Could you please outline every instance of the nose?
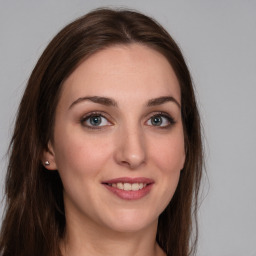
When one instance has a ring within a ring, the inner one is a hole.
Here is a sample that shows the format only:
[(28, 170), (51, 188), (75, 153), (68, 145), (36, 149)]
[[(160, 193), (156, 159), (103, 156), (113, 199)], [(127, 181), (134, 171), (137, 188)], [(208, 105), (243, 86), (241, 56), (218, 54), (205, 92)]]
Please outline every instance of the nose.
[(137, 169), (146, 162), (146, 149), (145, 140), (143, 134), (143, 133), (139, 128), (133, 127), (135, 128), (130, 128), (126, 127), (125, 129), (121, 129), (118, 134), (116, 140), (117, 138), (117, 144), (114, 157), (116, 162), (120, 165), (121, 165), (133, 170)]

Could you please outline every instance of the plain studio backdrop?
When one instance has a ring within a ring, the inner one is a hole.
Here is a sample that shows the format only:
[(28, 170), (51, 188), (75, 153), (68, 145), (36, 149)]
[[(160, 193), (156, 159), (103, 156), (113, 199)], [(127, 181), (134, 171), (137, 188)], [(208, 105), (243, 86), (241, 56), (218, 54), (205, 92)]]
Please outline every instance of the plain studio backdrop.
[[(0, 196), (3, 197), (4, 183), (7, 161), (6, 153), (14, 124), (15, 114), (30, 73), (40, 55), (53, 36), (67, 23), (97, 7), (126, 7), (136, 9), (155, 18), (163, 25), (180, 45), (191, 72), (195, 86), (204, 127), (206, 166), (208, 177), (204, 182), (202, 203), (199, 214), (199, 224), (200, 230), (198, 256), (256, 256), (256, 113), (256, 1), (250, 0), (232, 1), (219, 0), (215, 1), (143, 0), (116, 1), (112, 0), (48, 0), (40, 1), (18, 0), (14, 1), (0, 0), (0, 187)], [(0, 215), (3, 211), (3, 204), (1, 204)]]

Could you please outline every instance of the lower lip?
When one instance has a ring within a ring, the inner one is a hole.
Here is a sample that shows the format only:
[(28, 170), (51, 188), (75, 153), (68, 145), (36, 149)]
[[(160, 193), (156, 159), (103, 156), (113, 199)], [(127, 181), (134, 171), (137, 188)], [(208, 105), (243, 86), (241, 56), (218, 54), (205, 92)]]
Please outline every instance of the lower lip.
[(150, 191), (153, 185), (153, 183), (151, 184), (149, 184), (145, 187), (139, 190), (135, 191), (129, 190), (131, 191), (127, 191), (116, 188), (105, 184), (103, 184), (107, 189), (116, 195), (120, 198), (126, 200), (137, 200), (142, 198), (146, 196)]

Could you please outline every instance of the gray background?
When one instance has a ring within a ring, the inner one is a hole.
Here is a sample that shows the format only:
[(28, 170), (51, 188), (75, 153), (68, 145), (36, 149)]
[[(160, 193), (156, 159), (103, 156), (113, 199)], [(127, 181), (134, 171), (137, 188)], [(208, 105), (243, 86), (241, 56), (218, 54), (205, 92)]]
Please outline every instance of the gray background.
[[(99, 6), (124, 6), (137, 9), (155, 18), (165, 26), (181, 47), (191, 71), (196, 88), (205, 132), (206, 164), (208, 176), (204, 183), (203, 199), (199, 214), (200, 235), (198, 256), (256, 256), (256, 165), (255, 161), (256, 145), (256, 7), (256, 1), (243, 0), (239, 1), (197, 1), (161, 0), (155, 1), (145, 0), (113, 1), (85, 0), (59, 1), (55, 0), (33, 1), (25, 0), (7, 1), (0, 0), (0, 187), (0, 196), (3, 197), (3, 183), (7, 161), (5, 156), (14, 122), (15, 114), (18, 104), (30, 73), (38, 58), (49, 41), (62, 27), (75, 18)], [(1, 205), (0, 213), (4, 210)]]

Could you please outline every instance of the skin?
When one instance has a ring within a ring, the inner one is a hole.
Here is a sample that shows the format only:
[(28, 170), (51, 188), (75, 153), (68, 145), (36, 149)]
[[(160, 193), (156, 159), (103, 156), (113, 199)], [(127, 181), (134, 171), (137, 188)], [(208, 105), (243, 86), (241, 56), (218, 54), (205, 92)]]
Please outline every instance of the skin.
[[(133, 255), (165, 255), (155, 241), (158, 217), (170, 201), (176, 189), (185, 160), (184, 139), (180, 105), (181, 100), (179, 83), (174, 72), (166, 58), (155, 50), (139, 44), (130, 44), (111, 47), (98, 52), (80, 64), (64, 83), (60, 99), (56, 111), (56, 116), (54, 130), (54, 141), (49, 143), (49, 151), (45, 151), (43, 161), (49, 160), (50, 165), (45, 167), (51, 170), (58, 170), (64, 186), (64, 199), (66, 218), (66, 235), (61, 245), (63, 255), (96, 255), (121, 255), (126, 256)], [(120, 177), (144, 177), (152, 179), (154, 183), (149, 193), (145, 196), (136, 200), (129, 200), (121, 199), (104, 186), (101, 182)], [(91, 96), (106, 97), (115, 101), (115, 106), (111, 106), (86, 100), (77, 99)], [(165, 96), (173, 99), (148, 107), (149, 100)], [(99, 122), (99, 115), (103, 114), (102, 121), (98, 127), (91, 125), (92, 118), (87, 116), (93, 112)], [(171, 117), (175, 123), (171, 123), (166, 117), (162, 116), (162, 112)], [(154, 124), (153, 116), (158, 118)]]

